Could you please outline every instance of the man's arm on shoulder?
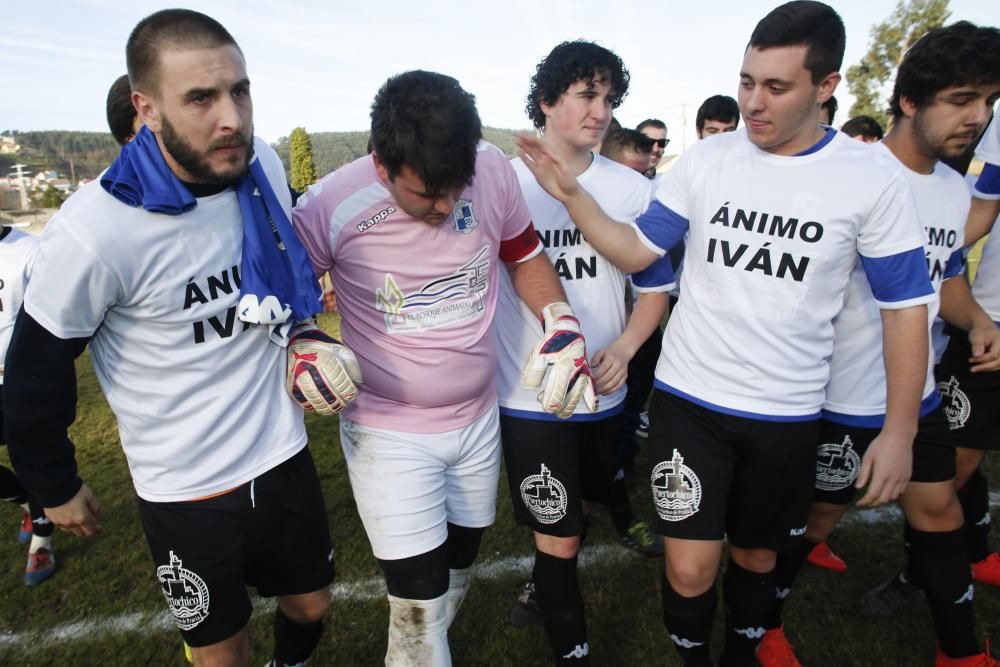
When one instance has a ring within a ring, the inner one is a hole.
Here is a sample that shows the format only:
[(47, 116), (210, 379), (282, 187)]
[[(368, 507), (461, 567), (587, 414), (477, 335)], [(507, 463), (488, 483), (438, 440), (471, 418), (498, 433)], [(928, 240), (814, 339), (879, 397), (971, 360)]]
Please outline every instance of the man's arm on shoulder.
[(75, 360), (86, 348), (87, 338), (61, 339), (49, 332), (22, 309), (17, 318), (6, 359), (3, 397), (6, 432), (10, 457), (17, 473), (27, 488), (36, 494), (50, 517), (59, 527), (79, 535), (92, 535), (101, 529), (96, 519), (100, 512), (96, 499), (78, 475), (73, 445), (68, 436), (68, 428), (74, 422), (77, 397)]

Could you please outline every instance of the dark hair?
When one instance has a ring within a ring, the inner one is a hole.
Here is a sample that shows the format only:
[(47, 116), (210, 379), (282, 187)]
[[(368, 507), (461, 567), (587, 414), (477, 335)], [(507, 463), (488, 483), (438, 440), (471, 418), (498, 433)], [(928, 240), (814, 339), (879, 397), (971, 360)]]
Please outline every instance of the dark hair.
[(836, 114), (839, 108), (839, 104), (835, 96), (831, 95), (827, 101), (823, 102), (820, 106), (821, 109), (826, 109), (829, 113), (829, 125), (833, 126)]
[(737, 102), (733, 98), (723, 95), (715, 95), (706, 99), (698, 109), (696, 119), (696, 127), (699, 131), (703, 129), (705, 121), (710, 120), (726, 123), (735, 121), (737, 127), (739, 123), (740, 114)]
[(374, 152), (385, 166), (390, 179), (394, 179), (405, 165), (418, 174), (429, 193), (438, 193), (447, 188), (470, 184), (475, 174), (477, 146), (482, 137), (482, 125), (476, 109), (474, 96), (464, 90), (456, 79), (438, 73), (416, 70), (390, 77), (380, 88), (371, 107), (371, 141)]
[(619, 128), (608, 132), (601, 145), (601, 155), (614, 159), (627, 151), (633, 151), (647, 156), (651, 153), (654, 140), (637, 130)]
[(125, 146), (134, 135), (133, 124), (137, 114), (131, 100), (131, 89), (127, 73), (117, 78), (110, 88), (107, 96), (106, 107), (107, 120), (111, 133), (119, 145)]
[(898, 69), (890, 104), (890, 111), (895, 119), (901, 116), (900, 98), (906, 96), (918, 109), (930, 104), (938, 92), (947, 88), (965, 85), (977, 85), (1000, 82), (1000, 30), (990, 27), (979, 27), (967, 21), (960, 21), (949, 26), (935, 29), (928, 32), (907, 51)]
[(852, 118), (843, 124), (841, 131), (851, 137), (872, 137), (881, 140), (884, 135), (883, 129), (876, 119), (865, 115), (862, 115)]
[(185, 9), (167, 9), (151, 14), (137, 24), (130, 35), (126, 47), (126, 60), (129, 79), (133, 90), (154, 91), (157, 81), (158, 56), (161, 51), (168, 49), (214, 48), (230, 45), (240, 49), (234, 38), (219, 22), (202, 13)]
[(602, 79), (606, 81), (610, 89), (609, 95), (612, 108), (617, 108), (627, 94), (630, 76), (621, 59), (613, 52), (592, 42), (578, 40), (559, 44), (536, 66), (536, 73), (532, 76), (525, 109), (535, 128), (543, 130), (546, 118), (540, 104), (555, 105), (563, 93), (577, 81), (591, 81)]
[(645, 120), (638, 124), (636, 130), (640, 132), (645, 128), (649, 127), (666, 130), (667, 128), (666, 124), (662, 121), (658, 119), (650, 118)]
[(613, 115), (610, 121), (607, 132), (615, 130), (623, 128), (621, 124)]
[(845, 30), (842, 20), (835, 10), (823, 3), (812, 0), (793, 0), (774, 9), (757, 24), (750, 38), (749, 47), (764, 49), (779, 47), (807, 46), (805, 67), (811, 74), (812, 84), (819, 84), (827, 75), (840, 70), (845, 48)]

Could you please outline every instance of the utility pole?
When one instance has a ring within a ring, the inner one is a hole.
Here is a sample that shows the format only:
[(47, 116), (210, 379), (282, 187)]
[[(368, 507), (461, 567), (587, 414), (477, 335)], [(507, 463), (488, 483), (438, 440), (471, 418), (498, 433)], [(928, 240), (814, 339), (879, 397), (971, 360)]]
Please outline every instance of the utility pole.
[(10, 169), (16, 173), (14, 175), (17, 179), (18, 186), (20, 191), (20, 197), (21, 209), (24, 210), (28, 208), (28, 200), (27, 189), (25, 183), (25, 179), (24, 168), (27, 166), (23, 164), (15, 164)]

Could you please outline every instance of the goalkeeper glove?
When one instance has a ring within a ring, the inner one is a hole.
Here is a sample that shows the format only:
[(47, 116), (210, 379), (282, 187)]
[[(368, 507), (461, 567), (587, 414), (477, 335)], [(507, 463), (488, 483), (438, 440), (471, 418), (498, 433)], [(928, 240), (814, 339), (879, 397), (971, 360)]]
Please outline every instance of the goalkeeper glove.
[(538, 398), (544, 410), (564, 419), (572, 415), (581, 398), (592, 413), (598, 408), (598, 399), (586, 352), (585, 341), (578, 321), (569, 305), (564, 302), (555, 302), (543, 308), (543, 337), (533, 350), (522, 372), (522, 386), (526, 389), (536, 389), (540, 387), (550, 365), (552, 366), (543, 390), (539, 393)]
[(297, 324), (290, 337), (287, 352), (286, 391), (307, 411), (313, 410), (322, 415), (330, 415), (338, 413), (358, 396), (357, 385), (362, 382), (361, 370), (353, 352), (325, 333), (312, 322)]

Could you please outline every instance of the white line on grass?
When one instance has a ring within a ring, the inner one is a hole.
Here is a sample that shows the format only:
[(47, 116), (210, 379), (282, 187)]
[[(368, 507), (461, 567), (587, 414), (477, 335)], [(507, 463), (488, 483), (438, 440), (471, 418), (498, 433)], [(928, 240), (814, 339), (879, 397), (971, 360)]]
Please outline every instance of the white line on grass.
[[(171, 613), (165, 611), (153, 612), (133, 612), (99, 619), (67, 623), (47, 629), (12, 633), (0, 633), (0, 647), (40, 650), (56, 644), (85, 640), (93, 640), (136, 632), (167, 631), (175, 627)], [(532, 569), (533, 556), (514, 556), (482, 562), (474, 566), (475, 578), (493, 580), (517, 576), (527, 577)], [(352, 582), (337, 583), (331, 589), (335, 601), (365, 601), (382, 598), (386, 593), (383, 580), (379, 577)], [(635, 557), (631, 551), (618, 544), (598, 544), (583, 548), (579, 561), (579, 567), (604, 566)], [(859, 523), (871, 524), (892, 522), (902, 516), (897, 506), (894, 505), (866, 510), (854, 511), (846, 516), (843, 523), (847, 525)], [(272, 613), (276, 604), (273, 598), (254, 600), (254, 616)], [(990, 507), (1000, 506), (1000, 493), (990, 493)]]

